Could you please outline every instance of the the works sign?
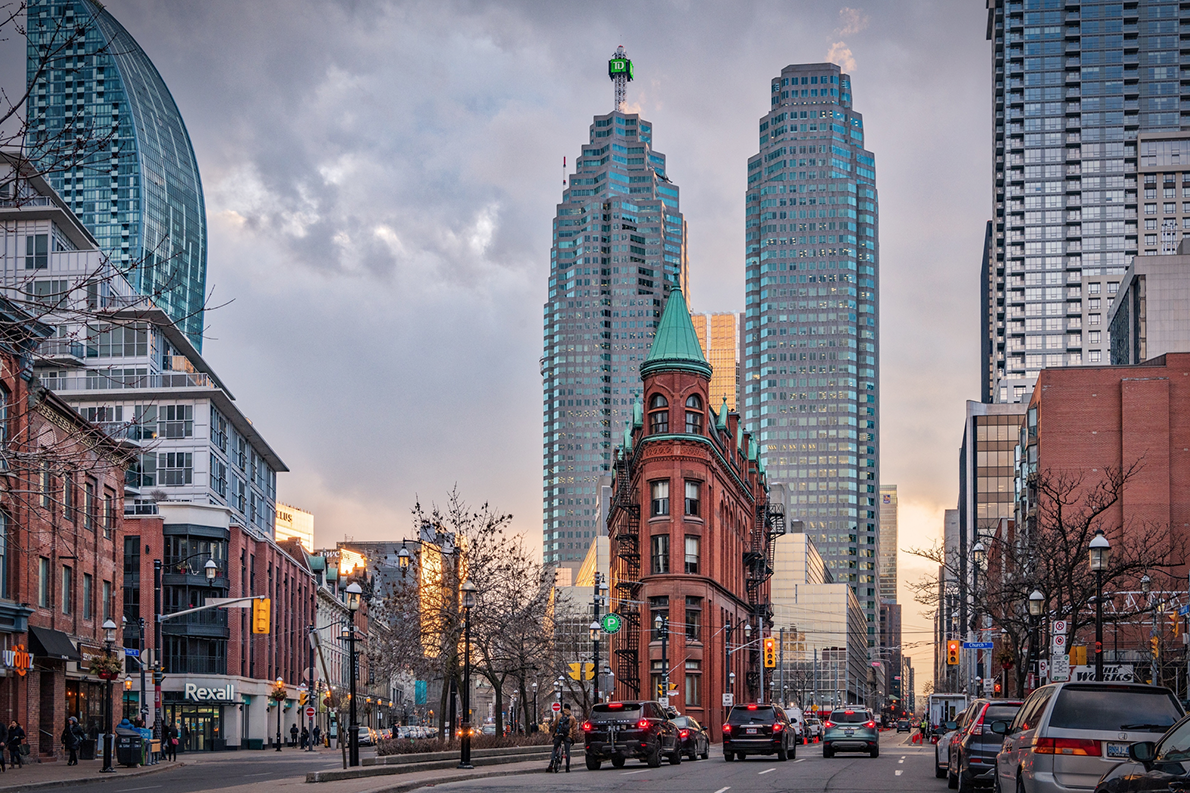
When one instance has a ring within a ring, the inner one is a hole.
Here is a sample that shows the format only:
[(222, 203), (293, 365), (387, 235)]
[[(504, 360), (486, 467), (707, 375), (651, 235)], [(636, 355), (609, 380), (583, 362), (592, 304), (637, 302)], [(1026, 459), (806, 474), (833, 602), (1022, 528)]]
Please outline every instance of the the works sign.
[(222, 687), (201, 687), (196, 684), (186, 683), (184, 693), (184, 699), (197, 702), (231, 703), (235, 700), (234, 684), (230, 683)]

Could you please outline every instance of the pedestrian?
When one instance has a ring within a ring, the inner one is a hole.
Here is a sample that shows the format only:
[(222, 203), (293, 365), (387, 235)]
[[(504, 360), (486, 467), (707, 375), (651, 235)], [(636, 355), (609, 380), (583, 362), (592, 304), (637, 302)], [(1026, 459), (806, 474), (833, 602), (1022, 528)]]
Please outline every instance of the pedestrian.
[(21, 749), (25, 736), (25, 731), (14, 718), (9, 725), (8, 732), (8, 736), (6, 744), (9, 752), (10, 760), (10, 765), (14, 767), (23, 767), (23, 761)]
[(164, 737), (166, 757), (168, 760), (176, 762), (177, 749), (179, 740), (179, 732), (174, 724), (171, 721), (166, 728)]
[(290, 746), (297, 746), (299, 731), (295, 722), (291, 727), (290, 732), (291, 737)]
[(310, 733), (307, 727), (303, 727), (301, 731), (301, 737), (300, 735), (301, 744), (301, 748), (304, 750), (308, 748), (310, 743)]
[[(556, 766), (561, 764), (563, 754), (565, 758), (566, 772), (570, 773), (570, 763), (572, 739), (572, 731), (574, 727), (574, 720), (571, 714), (571, 706), (566, 704), (552, 726), (551, 730), (553, 737), (554, 755), (558, 760), (551, 759), (550, 770), (555, 771), (561, 770)], [(558, 749), (562, 749), (559, 755)]]
[(315, 724), (313, 731), (313, 741), (316, 747), (321, 747), (321, 731), (319, 725)]
[(68, 766), (77, 765), (78, 761), (77, 753), (82, 737), (81, 729), (78, 724), (77, 718), (71, 716), (68, 720), (61, 735), (61, 739), (63, 746), (68, 752)]
[(2, 721), (0, 721), (0, 772), (6, 771), (4, 759), (4, 748), (7, 744), (8, 730)]

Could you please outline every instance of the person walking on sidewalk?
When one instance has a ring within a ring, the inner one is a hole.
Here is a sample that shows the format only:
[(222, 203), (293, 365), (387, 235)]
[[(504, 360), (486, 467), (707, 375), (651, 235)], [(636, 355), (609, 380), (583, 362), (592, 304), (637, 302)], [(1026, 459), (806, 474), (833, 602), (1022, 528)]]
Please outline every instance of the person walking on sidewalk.
[(62, 744), (69, 754), (67, 766), (78, 765), (77, 751), (81, 740), (82, 734), (76, 718), (72, 716), (68, 720), (61, 735)]
[(21, 752), (21, 747), (25, 737), (25, 732), (15, 719), (10, 722), (8, 730), (8, 736), (6, 744), (9, 752), (10, 760), (11, 767), (23, 767), (23, 760)]
[(0, 772), (5, 772), (4, 752), (4, 748), (7, 744), (8, 733), (8, 729), (1, 720), (0, 723)]
[(172, 761), (176, 762), (176, 758), (179, 734), (177, 729), (171, 721), (165, 729), (164, 738), (166, 759)]

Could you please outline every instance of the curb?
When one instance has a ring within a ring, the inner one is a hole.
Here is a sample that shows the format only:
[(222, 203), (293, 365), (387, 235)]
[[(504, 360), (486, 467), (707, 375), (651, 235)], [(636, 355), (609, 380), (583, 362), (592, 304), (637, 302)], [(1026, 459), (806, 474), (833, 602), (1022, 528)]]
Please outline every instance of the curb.
[(50, 780), (14, 785), (0, 785), (0, 793), (13, 793), (50, 788), (54, 789), (124, 779), (131, 779), (158, 773), (173, 768), (179, 768), (187, 765), (181, 762), (167, 764), (158, 764), (159, 767), (146, 767), (135, 770), (121, 771), (111, 775), (99, 773), (95, 775), (61, 780)]
[(458, 774), (430, 780), (412, 781), (368, 789), (359, 793), (402, 793), (456, 782), (480, 779), (531, 774), (546, 773), (544, 769), (539, 768), (532, 770), (513, 770), (491, 771), (467, 774)]
[[(447, 770), (457, 767), (457, 756), (448, 760), (428, 761), (422, 762), (372, 766), (344, 769), (332, 769), (308, 772), (305, 781), (309, 783), (325, 783), (385, 776), (395, 776), (426, 771)], [(480, 767), (549, 760), (550, 752), (530, 753), (490, 757), (476, 758)]]

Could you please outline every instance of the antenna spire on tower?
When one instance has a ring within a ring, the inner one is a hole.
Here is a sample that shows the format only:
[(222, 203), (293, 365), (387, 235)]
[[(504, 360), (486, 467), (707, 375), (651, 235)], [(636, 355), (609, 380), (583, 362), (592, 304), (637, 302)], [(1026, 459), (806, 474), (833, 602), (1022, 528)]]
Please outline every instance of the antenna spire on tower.
[(634, 78), (633, 62), (628, 58), (624, 47), (620, 44), (609, 61), (608, 68), (609, 77), (613, 80), (615, 95), (615, 109), (622, 112), (626, 104), (626, 84)]

